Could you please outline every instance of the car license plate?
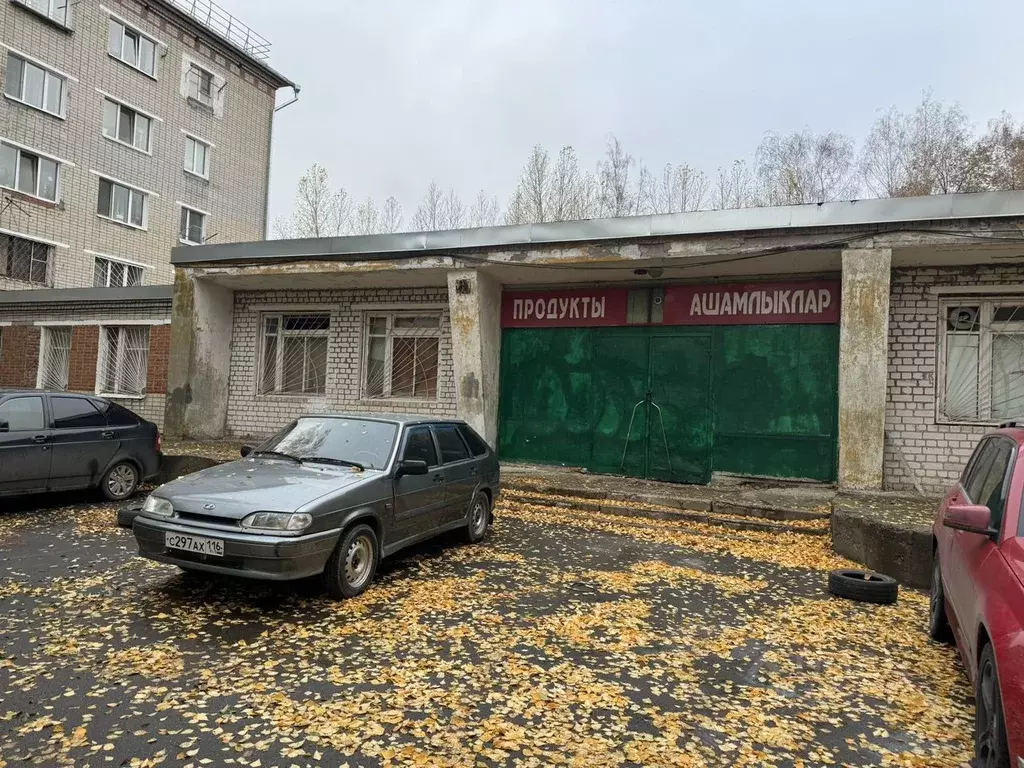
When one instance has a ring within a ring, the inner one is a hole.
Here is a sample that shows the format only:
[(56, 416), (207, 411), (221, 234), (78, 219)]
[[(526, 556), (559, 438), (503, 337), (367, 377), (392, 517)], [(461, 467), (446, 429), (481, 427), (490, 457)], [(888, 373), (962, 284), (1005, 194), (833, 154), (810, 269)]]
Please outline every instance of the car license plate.
[(165, 535), (165, 546), (170, 549), (178, 549), (197, 554), (218, 556), (223, 558), (224, 552), (224, 541), (221, 540), (168, 532)]

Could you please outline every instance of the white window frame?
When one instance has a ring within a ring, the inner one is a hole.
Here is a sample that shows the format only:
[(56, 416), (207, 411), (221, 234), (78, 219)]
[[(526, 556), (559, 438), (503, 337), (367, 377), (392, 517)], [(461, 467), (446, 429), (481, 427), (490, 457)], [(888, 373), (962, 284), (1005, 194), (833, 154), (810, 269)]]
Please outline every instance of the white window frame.
[[(46, 10), (36, 7), (32, 0), (15, 0), (15, 3), (65, 28), (70, 28), (71, 22), (71, 9), (73, 4), (72, 0), (43, 0), (48, 6)], [(56, 15), (57, 10), (61, 3), (63, 3), (63, 19), (60, 15)]]
[[(107, 51), (109, 56), (140, 72), (153, 80), (158, 80), (159, 54), (161, 43), (151, 36), (143, 32), (136, 26), (127, 22), (119, 17), (111, 14), (108, 23), (108, 42)], [(141, 42), (144, 39), (153, 45), (153, 73), (147, 72), (141, 65)], [(132, 61), (124, 57), (125, 49), (125, 37), (130, 34), (139, 39), (139, 43), (136, 47), (136, 61)], [(115, 25), (120, 28), (119, 52), (116, 53), (110, 49), (110, 40), (111, 28)]]
[[(439, 394), (441, 341), (442, 337), (442, 312), (438, 310), (422, 309), (405, 309), (398, 311), (392, 311), (368, 309), (364, 311), (362, 326), (362, 339), (360, 377), (360, 399), (375, 401), (436, 402)], [(395, 338), (436, 338), (438, 345), (438, 369), (435, 381), (434, 397), (430, 398), (392, 394), (393, 347)], [(370, 329), (371, 319), (386, 319), (385, 342), (384, 377), (381, 395), (372, 395), (367, 393), (369, 369)], [(437, 320), (436, 333), (429, 333), (427, 328), (394, 328), (394, 320), (399, 317), (431, 317)]]
[[(99, 325), (99, 345), (95, 381), (95, 394), (111, 398), (143, 400), (147, 394), (149, 356), (151, 340), (151, 324), (122, 324), (114, 322)], [(127, 352), (127, 331), (134, 331), (141, 328), (146, 328), (145, 364), (142, 369), (140, 392), (122, 391), (122, 377), (126, 374), (125, 359)], [(106, 391), (103, 387), (105, 377), (104, 373), (107, 357), (110, 353), (108, 346), (108, 330), (118, 329), (117, 349), (114, 351), (115, 381), (114, 391)]]
[[(183, 131), (185, 138), (184, 171), (189, 174), (207, 180), (209, 180), (210, 152), (213, 147), (211, 143), (199, 138), (192, 134)], [(195, 170), (195, 151), (197, 145), (201, 145), (204, 149), (204, 165), (202, 172)]]
[(53, 326), (43, 325), (40, 331), (41, 335), (39, 352), (37, 364), (37, 370), (36, 389), (46, 389), (45, 382), (45, 367), (56, 332), (66, 333), (67, 341), (66, 355), (64, 359), (65, 370), (63, 372), (63, 378), (67, 383), (62, 391), (66, 391), (70, 380), (70, 357), (73, 340), (73, 326)]
[[(17, 281), (31, 285), (40, 285), (51, 288), (53, 283), (55, 253), (58, 245), (32, 237), (6, 230), (0, 230), (0, 234), (8, 238), (20, 239), (38, 246), (46, 247), (46, 256), (45, 277), (43, 282), (24, 280), (9, 273), (8, 264), (10, 243), (8, 239), (8, 251), (0, 250), (0, 278)], [(33, 261), (40, 261), (30, 254), (29, 274), (31, 278), (31, 265)]]
[[(135, 229), (148, 230), (148, 218), (151, 193), (108, 176), (98, 174), (100, 182), (97, 187), (97, 208), (98, 210), (100, 184), (105, 181), (116, 187), (124, 188), (129, 191), (128, 212), (128, 220), (124, 221), (112, 216), (114, 206), (113, 202), (114, 194), (112, 189), (111, 193), (110, 214), (104, 214), (97, 211), (97, 216), (102, 219)], [(130, 222), (131, 210), (131, 203), (134, 195), (140, 195), (142, 199), (142, 225)]]
[[(1024, 295), (986, 294), (944, 294), (939, 297), (939, 314), (936, 327), (937, 341), (935, 392), (935, 421), (939, 424), (981, 426), (991, 426), (999, 423), (1001, 419), (992, 417), (992, 338), (1000, 334), (992, 328), (994, 310), (999, 307), (1010, 306), (1019, 307), (1024, 305)], [(948, 312), (951, 308), (978, 306), (978, 338), (978, 418), (971, 419), (948, 416), (945, 411), (947, 363), (947, 337), (957, 331), (947, 331)], [(1007, 329), (1024, 335), (1024, 320), (1007, 325)], [(980, 380), (985, 370), (989, 372), (987, 386), (982, 386)]]
[[(259, 327), (257, 356), (258, 366), (256, 373), (256, 392), (258, 396), (287, 397), (320, 397), (327, 393), (327, 360), (325, 360), (324, 383), (324, 391), (283, 391), (285, 337), (327, 338), (327, 357), (329, 361), (330, 349), (330, 336), (332, 328), (331, 313), (328, 309), (311, 307), (279, 312), (262, 312), (259, 316)], [(329, 320), (327, 329), (295, 330), (288, 331), (284, 330), (285, 318), (293, 316), (324, 316)], [(275, 348), (275, 380), (272, 388), (265, 390), (263, 379), (267, 344), (266, 339), (272, 335), (278, 339)], [(268, 319), (275, 319), (277, 323), (277, 334), (268, 334), (266, 329)], [(305, 383), (309, 360), (304, 346), (303, 369), (302, 381)]]
[[(180, 209), (179, 216), (179, 242), (185, 245), (202, 245), (205, 241), (207, 229), (207, 224), (210, 214), (207, 212), (179, 202)], [(190, 228), (190, 220), (192, 215), (198, 215), (202, 217), (201, 228), (201, 238), (198, 242), (187, 239), (187, 235)], [(181, 215), (187, 215), (189, 220), (183, 232), (181, 225)]]
[[(191, 60), (186, 77), (188, 98), (212, 109), (216, 100), (217, 76), (210, 70)], [(204, 95), (201, 88), (204, 74), (209, 77), (210, 87), (208, 96)]]
[[(141, 286), (144, 285), (145, 277), (147, 266), (139, 263), (120, 258), (110, 256), (89, 251), (84, 251), (88, 254), (94, 256), (94, 281), (95, 279), (95, 268), (98, 262), (105, 262), (106, 266), (104, 269), (106, 276), (106, 283), (102, 286), (92, 286), (95, 287), (130, 287), (128, 281), (129, 270), (138, 270), (139, 281), (133, 285)], [(110, 281), (113, 264), (118, 264), (123, 266), (124, 270), (123, 274), (124, 278), (120, 285), (112, 285)]]
[[(8, 47), (8, 63), (4, 77), (4, 97), (46, 114), (62, 119), (66, 119), (66, 111), (68, 83), (71, 78), (36, 59), (31, 58)], [(42, 102), (40, 106), (25, 100), (25, 65), (31, 65), (44, 72), (44, 84)], [(17, 96), (8, 93), (7, 80), (10, 74), (9, 57), (14, 57), (22, 62), (21, 79)], [(61, 84), (61, 92), (59, 110), (54, 112), (46, 108), (52, 79), (58, 80)]]
[[(102, 133), (106, 139), (148, 155), (152, 155), (154, 125), (158, 120), (153, 116), (145, 113), (121, 101), (108, 96), (103, 96)], [(149, 128), (147, 132), (147, 143), (145, 147), (138, 146), (135, 143), (137, 121), (140, 117), (146, 119), (149, 123)], [(126, 142), (120, 138), (120, 130), (121, 122), (125, 117), (125, 112), (132, 121), (132, 143)], [(117, 110), (113, 135), (107, 132), (106, 110), (108, 104), (115, 106)]]
[[(52, 156), (31, 149), (7, 140), (0, 139), (0, 144), (5, 145), (15, 151), (15, 177), (14, 186), (0, 184), (0, 188), (9, 189), (13, 191), (47, 203), (58, 204), (61, 200), (61, 194), (62, 168), (63, 162)], [(31, 193), (19, 188), (21, 177), (21, 160), (23, 155), (33, 156), (36, 160), (36, 180), (35, 191)], [(55, 180), (55, 195), (53, 199), (42, 196), (39, 192), (42, 182), (42, 175), (40, 171), (40, 166), (43, 159), (56, 165)]]

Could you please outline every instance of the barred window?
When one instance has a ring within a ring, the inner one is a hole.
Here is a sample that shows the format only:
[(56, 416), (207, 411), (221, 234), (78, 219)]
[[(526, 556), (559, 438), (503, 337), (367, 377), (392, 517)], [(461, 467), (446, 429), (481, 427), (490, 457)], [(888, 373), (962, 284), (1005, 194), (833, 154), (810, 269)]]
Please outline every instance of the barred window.
[(100, 350), (100, 366), (98, 380), (98, 391), (103, 394), (137, 396), (145, 395), (149, 342), (149, 326), (107, 326), (102, 328)]
[(328, 342), (330, 327), (330, 314), (267, 314), (262, 317), (261, 360), (258, 388), (259, 394), (321, 394), (325, 393)]
[(113, 259), (96, 257), (94, 264), (94, 287), (125, 287), (142, 285), (143, 277), (143, 267), (126, 263)]
[(0, 143), (0, 185), (26, 194), (53, 202), (58, 200), (58, 184), (59, 164), (55, 161), (6, 143)]
[(63, 118), (64, 99), (66, 84), (64, 77), (9, 52), (8, 57), (4, 91), (7, 96), (28, 105)]
[(114, 101), (108, 98), (104, 100), (103, 134), (110, 139), (147, 153), (151, 151), (151, 134), (152, 122), (151, 118), (138, 112), (123, 104)]
[(0, 276), (44, 286), (52, 286), (52, 274), (53, 246), (17, 236), (0, 233)]
[(139, 190), (131, 188), (104, 178), (99, 179), (99, 195), (97, 209), (98, 215), (132, 226), (145, 229), (146, 223), (146, 215), (147, 195)]
[(39, 386), (44, 389), (55, 390), (67, 390), (69, 375), (69, 365), (72, 335), (72, 327), (45, 327), (42, 329), (41, 350), (39, 358)]
[(438, 358), (440, 335), (440, 317), (439, 313), (421, 314), (400, 312), (384, 314), (368, 314), (365, 325), (365, 355), (363, 393), (365, 398), (401, 398), (436, 399)]
[(156, 42), (136, 30), (123, 24), (112, 17), (109, 21), (108, 38), (108, 50), (110, 55), (137, 69), (155, 78)]

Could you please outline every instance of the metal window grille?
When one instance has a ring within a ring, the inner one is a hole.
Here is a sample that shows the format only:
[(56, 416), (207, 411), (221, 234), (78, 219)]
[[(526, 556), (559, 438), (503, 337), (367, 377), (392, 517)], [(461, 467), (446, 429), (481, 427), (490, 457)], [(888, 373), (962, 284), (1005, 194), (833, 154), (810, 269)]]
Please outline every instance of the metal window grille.
[(330, 328), (330, 314), (269, 314), (263, 316), (260, 373), (257, 391), (261, 394), (324, 394), (326, 389), (327, 352)]
[(110, 259), (96, 257), (94, 264), (94, 287), (125, 287), (142, 285), (143, 268)]
[(365, 325), (365, 355), (363, 393), (364, 397), (371, 399), (402, 398), (421, 399), (435, 399), (437, 395), (437, 384), (440, 331), (440, 315), (436, 313), (427, 314), (409, 313), (368, 314)]
[(58, 199), (59, 163), (7, 144), (0, 143), (0, 185), (26, 194), (53, 202)]
[(52, 286), (52, 274), (53, 246), (12, 235), (0, 234), (0, 276), (44, 286)]
[(145, 326), (107, 326), (102, 329), (100, 355), (99, 388), (102, 393), (138, 396), (145, 394), (149, 344), (149, 328)]
[(72, 327), (44, 327), (42, 331), (39, 378), (39, 386), (44, 389), (53, 390), (66, 390), (68, 386), (72, 331)]
[(1001, 300), (944, 306), (943, 362), (944, 366), (940, 405), (941, 414), (945, 420), (959, 422), (976, 422), (999, 421), (1024, 417), (1024, 301)]

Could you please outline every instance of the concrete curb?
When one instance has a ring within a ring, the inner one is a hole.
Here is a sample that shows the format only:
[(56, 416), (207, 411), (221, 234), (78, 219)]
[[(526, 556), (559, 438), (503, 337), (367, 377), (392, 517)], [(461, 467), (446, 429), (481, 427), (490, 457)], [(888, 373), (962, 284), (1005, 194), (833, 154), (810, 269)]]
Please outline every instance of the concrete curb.
[(832, 513), (831, 528), (833, 546), (837, 553), (881, 573), (892, 577), (906, 586), (926, 589), (930, 586), (932, 563), (932, 533), (928, 527), (917, 524), (898, 525), (854, 507), (837, 505)]

